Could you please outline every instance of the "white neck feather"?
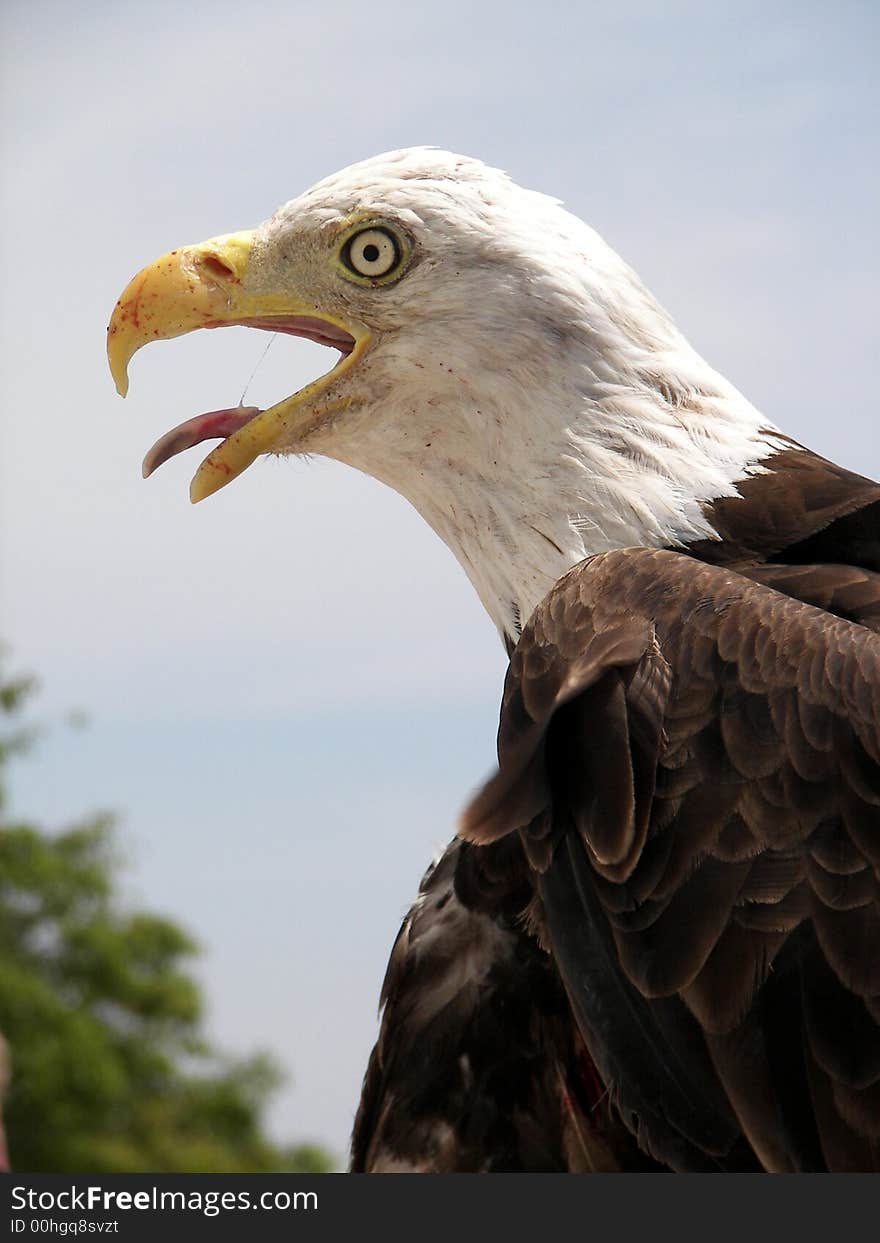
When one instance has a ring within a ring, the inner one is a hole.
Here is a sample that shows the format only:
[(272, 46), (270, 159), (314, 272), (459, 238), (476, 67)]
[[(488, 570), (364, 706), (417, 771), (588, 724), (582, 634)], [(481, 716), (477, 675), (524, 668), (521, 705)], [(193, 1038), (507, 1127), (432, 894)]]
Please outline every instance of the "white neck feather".
[[(777, 433), (737, 391), (701, 364), (701, 385), (675, 391), (675, 405), (658, 388), (579, 384), (577, 399), (569, 389), (570, 376), (549, 373), (525, 392), (516, 377), (494, 374), (484, 391), (467, 402), (435, 398), (427, 408), (397, 392), (383, 402), (381, 424), (371, 423), (335, 445), (333, 455), (385, 482), (406, 497), (458, 558), (500, 634), (516, 637), (536, 605), (564, 572), (588, 555), (619, 547), (680, 545), (717, 536), (701, 506), (717, 497), (737, 495), (736, 482), (764, 470), (760, 462), (784, 446)], [(474, 419), (481, 421), (479, 455), (474, 453)], [(522, 423), (511, 416), (519, 408), (531, 434), (517, 435)]]

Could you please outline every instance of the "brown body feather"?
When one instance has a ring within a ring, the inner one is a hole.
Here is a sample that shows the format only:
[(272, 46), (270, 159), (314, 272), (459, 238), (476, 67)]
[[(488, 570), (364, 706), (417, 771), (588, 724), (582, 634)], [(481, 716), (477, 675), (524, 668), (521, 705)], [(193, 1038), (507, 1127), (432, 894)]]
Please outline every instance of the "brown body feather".
[[(880, 1130), (880, 951), (877, 874), (880, 863), (880, 772), (878, 768), (880, 487), (794, 446), (740, 486), (741, 495), (706, 508), (721, 538), (674, 553), (627, 550), (594, 558), (565, 576), (538, 609), (512, 653), (499, 734), (500, 770), (464, 817), (471, 846), (451, 845), (404, 924), (386, 978), (382, 1032), (369, 1068), (355, 1132), (353, 1169), (876, 1169)], [(425, 1024), (418, 1001), (433, 994), (451, 1000), (440, 1023)], [(480, 1080), (464, 1075), (464, 1049), (478, 1049)], [(471, 963), (455, 990), (448, 989), (452, 964)]]
[[(656, 1168), (621, 1125), (575, 1024), (553, 962), (515, 920), (515, 911), (528, 897), (515, 882), (526, 875), (516, 861), (500, 858), (520, 851), (493, 852), (501, 875), (485, 873), (486, 854), (455, 839), (423, 879), (419, 899), (405, 919), (392, 952), (382, 993), (383, 1015), (380, 1036), (370, 1060), (353, 1134), (352, 1172), (589, 1172)], [(504, 898), (498, 910), (499, 881)]]
[[(624, 550), (595, 557), (564, 576), (532, 618), (510, 662), (499, 737), (499, 772), (467, 811), (462, 831), (473, 842), (489, 842), (517, 829), (535, 874), (543, 934), (559, 967), (586, 1043), (623, 1116), (648, 1151), (678, 1170), (748, 1167), (749, 1149), (767, 1170), (874, 1169), (880, 1154), (880, 902), (880, 640), (876, 633), (880, 575), (841, 566), (720, 568), (668, 551)], [(823, 609), (785, 595), (797, 585), (806, 599), (823, 601)]]

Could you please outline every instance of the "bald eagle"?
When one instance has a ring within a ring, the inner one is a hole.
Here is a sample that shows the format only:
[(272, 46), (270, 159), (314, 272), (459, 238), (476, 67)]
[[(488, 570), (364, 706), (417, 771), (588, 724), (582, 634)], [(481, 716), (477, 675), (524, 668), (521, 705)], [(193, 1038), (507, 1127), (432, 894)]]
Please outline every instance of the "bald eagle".
[(233, 323), (310, 338), (340, 352), (328, 374), (267, 410), (240, 407), (197, 416), (163, 437), (146, 456), (144, 473), (199, 440), (220, 438), (192, 479), (192, 500), (203, 500), (265, 454), (321, 453), (369, 473), (407, 497), (459, 560), (509, 651), (495, 773), (464, 813), (458, 835), (427, 875), (393, 949), (383, 993), (384, 1013), (355, 1127), (354, 1170), (562, 1170), (789, 1171), (878, 1169), (880, 1130), (880, 486), (816, 455), (779, 430), (692, 349), (666, 313), (603, 239), (560, 205), (470, 158), (422, 147), (385, 154), (340, 171), (288, 203), (259, 228), (171, 251), (134, 277), (114, 310), (107, 337), (111, 370), (123, 395), (130, 358), (146, 342)]

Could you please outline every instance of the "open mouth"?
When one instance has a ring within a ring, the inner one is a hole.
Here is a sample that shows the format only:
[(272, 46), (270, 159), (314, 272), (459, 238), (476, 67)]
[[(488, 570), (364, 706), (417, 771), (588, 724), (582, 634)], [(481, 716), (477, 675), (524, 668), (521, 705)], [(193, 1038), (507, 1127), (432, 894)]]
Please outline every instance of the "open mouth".
[[(147, 478), (160, 466), (181, 452), (207, 440), (225, 440), (263, 413), (260, 407), (238, 406), (203, 413), (181, 423), (160, 437), (147, 452), (142, 465), (143, 478)], [(336, 324), (315, 317), (290, 315), (286, 316), (262, 316), (204, 323), (204, 327), (243, 326), (299, 337), (338, 350), (340, 357), (336, 365), (353, 353), (356, 343), (355, 338)]]
[(219, 440), (198, 467), (190, 486), (190, 498), (196, 503), (225, 486), (265, 453), (297, 451), (327, 418), (335, 417), (362, 400), (348, 385), (346, 372), (356, 365), (373, 337), (366, 324), (315, 304), (308, 289), (296, 289), (291, 280), (278, 287), (270, 281), (248, 280), (255, 233), (241, 231), (168, 252), (140, 271), (129, 283), (116, 304), (108, 326), (108, 361), (118, 392), (124, 397), (128, 389), (128, 364), (141, 346), (201, 329), (233, 325), (298, 336), (339, 351), (339, 358), (330, 370), (295, 393), (264, 410), (243, 406), (207, 412), (185, 421), (161, 437), (148, 452), (142, 465), (145, 477), (174, 455), (205, 440)]

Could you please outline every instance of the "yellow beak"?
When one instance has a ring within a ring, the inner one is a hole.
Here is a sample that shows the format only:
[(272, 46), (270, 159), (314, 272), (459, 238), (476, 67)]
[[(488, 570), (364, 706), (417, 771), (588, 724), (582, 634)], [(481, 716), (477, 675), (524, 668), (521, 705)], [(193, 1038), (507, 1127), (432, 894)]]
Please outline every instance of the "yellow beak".
[(180, 248), (162, 256), (135, 276), (128, 285), (116, 305), (108, 328), (107, 349), (110, 368), (118, 393), (124, 397), (128, 390), (128, 364), (137, 350), (152, 340), (172, 338), (200, 328), (214, 326), (242, 316), (241, 282), (253, 244), (252, 232), (240, 232), (211, 239), (202, 244)]
[(338, 345), (346, 355), (329, 374), (284, 400), (251, 418), (218, 445), (201, 464), (191, 484), (190, 495), (194, 503), (216, 491), (247, 468), (260, 454), (273, 451), (316, 415), (345, 405), (348, 399), (327, 403), (318, 410), (314, 399), (357, 360), (371, 337), (363, 323), (345, 323), (289, 290), (249, 292), (244, 285), (255, 237), (252, 231), (225, 235), (169, 252), (138, 273), (126, 287), (111, 316), (107, 338), (108, 363), (118, 392), (124, 398), (128, 389), (128, 364), (137, 350), (151, 341), (169, 339), (198, 329), (240, 324), (303, 335), (296, 325), (321, 323), (345, 345)]

